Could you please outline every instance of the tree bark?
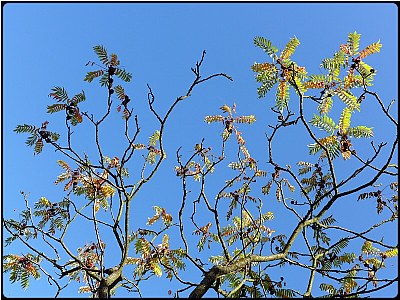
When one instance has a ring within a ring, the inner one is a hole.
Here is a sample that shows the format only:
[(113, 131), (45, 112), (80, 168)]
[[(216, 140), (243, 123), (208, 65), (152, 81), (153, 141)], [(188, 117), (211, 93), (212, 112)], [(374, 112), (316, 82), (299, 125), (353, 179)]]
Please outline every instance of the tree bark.
[(122, 278), (121, 273), (122, 273), (121, 269), (117, 269), (117, 270), (113, 272), (107, 277), (102, 279), (96, 293), (96, 298), (111, 298), (110, 292), (113, 287), (119, 282), (123, 279)]
[(109, 284), (108, 286), (106, 279), (102, 279), (100, 282), (100, 285), (97, 292), (97, 298), (110, 298)]
[(220, 270), (215, 266), (209, 270), (209, 271), (204, 274), (204, 277), (199, 286), (196, 287), (189, 296), (189, 298), (202, 298), (216, 280), (217, 278), (220, 274)]

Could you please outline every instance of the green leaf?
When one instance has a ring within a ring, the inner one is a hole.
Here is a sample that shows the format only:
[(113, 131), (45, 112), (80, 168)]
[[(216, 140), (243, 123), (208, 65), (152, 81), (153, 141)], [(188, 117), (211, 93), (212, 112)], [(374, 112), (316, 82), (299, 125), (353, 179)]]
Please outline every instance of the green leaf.
[(331, 253), (337, 255), (341, 252), (341, 250), (345, 248), (349, 244), (349, 240), (345, 238), (342, 239), (340, 239), (333, 247), (332, 245)]
[(94, 51), (97, 55), (101, 62), (105, 65), (109, 64), (108, 63), (108, 57), (106, 49), (101, 45), (97, 45), (93, 47)]
[(348, 135), (352, 137), (359, 138), (368, 138), (373, 137), (373, 133), (372, 128), (364, 126), (355, 126), (357, 127), (349, 128), (348, 131)]
[(279, 298), (293, 298), (297, 295), (296, 294), (293, 290), (289, 289), (275, 289), (275, 296)]
[[(104, 75), (104, 70), (99, 70), (95, 71), (89, 71), (86, 75), (84, 79), (84, 81), (92, 82), (94, 79), (102, 75)], [(107, 75), (106, 78), (107, 80)]]
[(37, 141), (38, 140), (38, 136), (34, 134), (32, 134), (32, 135), (28, 137), (25, 143), (29, 146), (33, 146)]
[(73, 96), (71, 100), (71, 103), (77, 104), (86, 100), (85, 94), (83, 90), (82, 91), (82, 92)]
[(149, 138), (149, 146), (151, 146), (155, 147), (160, 138), (160, 131), (156, 130)]
[(15, 129), (13, 131), (17, 133), (31, 133), (33, 134), (36, 130), (38, 128), (34, 127), (36, 126), (25, 124), (21, 125), (17, 125)]
[(321, 117), (315, 114), (310, 122), (310, 123), (321, 130), (323, 130), (330, 134), (333, 134), (337, 128), (337, 126), (333, 120), (325, 114)]
[(333, 295), (337, 294), (337, 290), (330, 284), (322, 283), (320, 285), (320, 289), (323, 291), (327, 292), (331, 295)]
[(52, 88), (52, 93), (49, 94), (49, 96), (60, 102), (60, 101), (64, 101), (65, 102), (69, 100), (68, 95), (66, 91), (63, 87), (55, 86), (57, 87)]
[(105, 72), (102, 76), (99, 81), (101, 85), (102, 86), (106, 86), (108, 82), (108, 72)]
[(114, 91), (115, 91), (117, 95), (120, 100), (124, 100), (125, 98), (125, 92), (123, 87), (119, 85), (117, 85), (116, 87), (115, 85)]
[(41, 153), (44, 145), (43, 144), (43, 140), (40, 138), (36, 141), (34, 149), (34, 154), (38, 154)]
[(265, 194), (269, 194), (271, 186), (272, 186), (273, 181), (271, 179), (266, 185), (262, 187), (262, 192), (265, 196)]
[(280, 57), (283, 59), (286, 59), (290, 57), (294, 52), (298, 45), (300, 45), (300, 41), (295, 37), (289, 40), (289, 41), (281, 53)]
[(352, 111), (350, 108), (346, 107), (345, 107), (342, 112), (341, 116), (339, 120), (339, 129), (342, 134), (347, 134), (347, 131), (350, 126), (350, 123)]
[(327, 58), (322, 60), (322, 64), (321, 65), (324, 69), (328, 70), (330, 75), (334, 77), (333, 78), (331, 77), (329, 81), (330, 81), (334, 78), (337, 78), (340, 72), (341, 67), (346, 65), (345, 64), (345, 57), (343, 52), (341, 51), (337, 51), (333, 56), (333, 58)]
[(59, 103), (58, 103), (51, 105), (47, 106), (47, 113), (52, 113), (50, 114), (57, 112), (65, 110), (67, 105), (65, 104)]
[(336, 222), (336, 221), (332, 215), (328, 216), (328, 217), (321, 220), (320, 223), (324, 225), (325, 226), (329, 226)]
[(121, 69), (117, 68), (115, 72), (116, 75), (124, 81), (126, 82), (130, 82), (132, 78), (132, 74), (127, 72), (123, 69)]
[(57, 141), (59, 139), (60, 135), (60, 134), (54, 132), (50, 132), (50, 136), (53, 141)]
[(349, 33), (348, 36), (347, 45), (349, 46), (352, 53), (352, 55), (354, 55), (358, 53), (359, 45), (360, 38), (361, 34), (356, 33), (356, 31), (353, 33)]
[(259, 72), (256, 76), (256, 80), (257, 82), (261, 82), (262, 84), (261, 86), (257, 88), (258, 97), (261, 98), (265, 97), (266, 93), (271, 90), (274, 85), (279, 81), (278, 76), (278, 71), (276, 70), (272, 72), (263, 71)]
[(258, 36), (254, 38), (254, 44), (258, 47), (265, 51), (267, 54), (271, 56), (279, 50), (274, 46), (272, 45), (271, 41), (266, 39), (263, 37)]
[(339, 90), (335, 92), (339, 98), (340, 99), (344, 102), (351, 111), (357, 110), (360, 111), (360, 102), (359, 104), (357, 100), (358, 100), (356, 96), (355, 96), (349, 91)]
[(367, 78), (369, 79), (369, 83), (371, 86), (371, 81), (373, 80), (373, 76), (377, 75), (376, 74), (376, 70), (374, 68), (362, 61), (361, 62), (360, 60), (358, 69), (361, 74), (361, 75), (363, 78)]

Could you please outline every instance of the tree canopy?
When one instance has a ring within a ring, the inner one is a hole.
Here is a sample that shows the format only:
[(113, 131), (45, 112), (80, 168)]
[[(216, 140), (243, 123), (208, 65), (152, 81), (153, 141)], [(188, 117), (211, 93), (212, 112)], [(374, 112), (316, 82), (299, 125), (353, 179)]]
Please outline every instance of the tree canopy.
[[(123, 59), (102, 45), (95, 45), (83, 80), (91, 84), (86, 89), (98, 89), (103, 97), (90, 98), (85, 90), (69, 91), (63, 86), (55, 86), (50, 90), (46, 117), (34, 123), (18, 124), (13, 131), (26, 136), (25, 143), (37, 156), (55, 151), (60, 172), (54, 183), (59, 189), (58, 197), (47, 198), (44, 185), (42, 195), (33, 199), (26, 190), (20, 193), (26, 207), (12, 218), (4, 219), (5, 246), (19, 242), (21, 252), (3, 254), (3, 269), (11, 281), (26, 289), (34, 278), (48, 281), (56, 297), (79, 285), (75, 292), (102, 298), (117, 296), (121, 289), (142, 297), (141, 285), (166, 278), (172, 282), (167, 294), (178, 297), (317, 297), (362, 297), (397, 283), (397, 239), (390, 234), (397, 225), (398, 209), (397, 120), (392, 113), (395, 100), (381, 98), (374, 88), (374, 79), (380, 74), (368, 61), (371, 55), (378, 55), (382, 46), (379, 40), (366, 46), (356, 30), (347, 35), (330, 56), (321, 61), (320, 74), (309, 73), (301, 61), (301, 54), (293, 58), (301, 41), (294, 35), (280, 50), (268, 37), (254, 36), (254, 46), (264, 53), (264, 60), (250, 65), (257, 84), (256, 95), (263, 100), (269, 117), (263, 121), (265, 136), (252, 135), (252, 126), (258, 122), (257, 112), (242, 115), (242, 106), (231, 100), (204, 117), (204, 126), (193, 133), (199, 141), (191, 146), (184, 142), (185, 137), (178, 139), (180, 145), (172, 145), (167, 141), (168, 123), (180, 105), (190, 105), (191, 96), (212, 82), (233, 81), (233, 77), (222, 72), (209, 73), (204, 71), (208, 55), (205, 50), (191, 68), (192, 78), (185, 92), (179, 95), (164, 109), (160, 109), (160, 99), (152, 85), (148, 84), (145, 102), (150, 113), (144, 118), (136, 111), (139, 99), (133, 99), (126, 88), (135, 76)], [(168, 199), (179, 206), (155, 205), (145, 224), (138, 222), (136, 206), (147, 206), (145, 199), (157, 190), (159, 181), (180, 182), (179, 196)], [(369, 209), (369, 220), (352, 219), (345, 223), (341, 216), (341, 209), (356, 211), (367, 204)], [(392, 139), (383, 141), (380, 134), (373, 129), (383, 121)], [(376, 119), (364, 118), (366, 102), (375, 103)], [(281, 156), (277, 144), (293, 146), (291, 157)], [(174, 167), (157, 177), (165, 161), (174, 161)], [(255, 143), (248, 145), (250, 139), (263, 148), (262, 157), (253, 156)], [(297, 274), (298, 282), (287, 282), (288, 273)], [(211, 143), (205, 137), (207, 131), (218, 137)], [(103, 137), (112, 135), (116, 141), (110, 145)], [(91, 107), (102, 107), (102, 113), (92, 114)]]

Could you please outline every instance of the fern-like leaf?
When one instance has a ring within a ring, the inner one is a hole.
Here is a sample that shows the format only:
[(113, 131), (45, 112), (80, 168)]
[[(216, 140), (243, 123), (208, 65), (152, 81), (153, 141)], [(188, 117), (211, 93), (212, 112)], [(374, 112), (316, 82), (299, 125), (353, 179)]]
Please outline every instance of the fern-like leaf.
[(105, 48), (101, 45), (97, 45), (93, 47), (94, 52), (96, 53), (101, 62), (105, 65), (109, 64), (107, 52)]
[(125, 98), (125, 92), (123, 87), (119, 85), (116, 85), (114, 89), (117, 95), (120, 100), (124, 100)]
[(342, 239), (340, 239), (333, 247), (332, 245), (331, 253), (337, 255), (341, 252), (341, 250), (345, 248), (349, 244), (349, 240), (345, 238)]
[(53, 98), (59, 102), (63, 101), (65, 102), (69, 100), (68, 95), (66, 91), (63, 87), (55, 86), (57, 87), (55, 87), (51, 89), (53, 91), (48, 95)]
[(324, 88), (325, 84), (329, 81), (327, 75), (319, 74), (321, 75), (311, 75), (310, 74), (309, 79), (305, 84), (308, 88), (314, 88), (312, 89), (320, 88)]
[(369, 138), (373, 136), (373, 133), (372, 128), (364, 126), (357, 126), (348, 129), (348, 135), (352, 137), (359, 138)]
[(347, 134), (347, 131), (350, 126), (351, 117), (352, 111), (350, 108), (346, 107), (343, 110), (339, 120), (339, 131), (343, 134)]
[(35, 126), (27, 124), (22, 124), (24, 125), (17, 125), (15, 129), (13, 131), (17, 133), (29, 133), (33, 134), (38, 129)]
[(149, 145), (155, 147), (160, 138), (160, 133), (157, 129), (149, 138)]
[(75, 105), (86, 100), (85, 94), (83, 90), (82, 91), (82, 92), (73, 96), (71, 100), (71, 103), (74, 103)]
[(251, 124), (255, 122), (256, 120), (256, 119), (254, 115), (251, 115), (247, 116), (241, 116), (236, 118), (235, 121), (235, 122), (240, 123), (244, 123)]
[(116, 54), (111, 54), (110, 57), (109, 65), (114, 66), (114, 67), (119, 65), (120, 63)]
[(27, 146), (31, 147), (32, 146), (37, 142), (38, 138), (39, 137), (35, 134), (33, 134), (27, 138), (25, 142)]
[(289, 40), (289, 41), (281, 53), (280, 57), (283, 59), (286, 59), (290, 57), (294, 52), (296, 48), (300, 45), (300, 41), (295, 37)]
[(47, 113), (52, 113), (50, 114), (65, 110), (67, 105), (65, 104), (59, 103), (58, 103), (51, 105), (47, 106)]
[(380, 47), (381, 49), (382, 45), (379, 40), (378, 42), (374, 43), (371, 44), (361, 51), (360, 52), (359, 54), (360, 58), (364, 58), (368, 56), (369, 55), (380, 52)]
[(34, 154), (38, 154), (42, 152), (43, 146), (44, 146), (43, 141), (40, 137), (36, 142), (35, 145), (34, 150)]
[(265, 62), (266, 63), (254, 63), (251, 67), (251, 69), (255, 72), (259, 72), (263, 71), (272, 72), (275, 70), (276, 70), (276, 66), (273, 64)]
[(262, 71), (256, 74), (256, 81), (262, 83), (262, 85), (261, 86), (257, 88), (257, 91), (259, 98), (263, 98), (269, 90), (271, 90), (274, 85), (279, 81), (278, 76), (278, 69), (274, 69), (270, 71)]
[(331, 295), (335, 295), (337, 292), (337, 291), (331, 284), (321, 283), (320, 285), (320, 289), (323, 291), (327, 292)]
[(276, 106), (278, 109), (278, 110), (282, 112), (283, 110), (287, 108), (289, 100), (289, 86), (287, 83), (287, 81), (280, 81), (277, 89), (276, 98)]
[(321, 117), (319, 116), (314, 114), (314, 115), (311, 121), (310, 122), (312, 125), (320, 129), (325, 131), (330, 134), (333, 134), (337, 127), (337, 126), (333, 120), (329, 117), (326, 114)]
[(398, 256), (398, 248), (394, 248), (390, 249), (382, 253), (388, 257), (394, 257)]
[(254, 44), (258, 47), (265, 51), (268, 55), (272, 56), (279, 50), (274, 46), (272, 45), (271, 41), (266, 39), (263, 37), (258, 36), (254, 38)]
[(108, 72), (105, 72), (101, 77), (99, 81), (100, 85), (102, 86), (106, 86), (108, 83)]
[(130, 82), (132, 78), (132, 74), (127, 72), (123, 69), (121, 69), (117, 68), (115, 72), (116, 75), (124, 81), (126, 82)]
[(358, 70), (359, 70), (360, 73), (363, 79), (368, 78), (370, 81), (373, 80), (373, 76), (377, 75), (376, 74), (376, 70), (369, 65), (362, 61), (360, 61)]
[(358, 100), (356, 96), (353, 95), (350, 91), (338, 90), (336, 91), (335, 91), (337, 95), (347, 106), (351, 111), (356, 110), (360, 111), (360, 102), (359, 104), (357, 100)]
[(330, 97), (325, 97), (318, 106), (319, 113), (322, 115), (325, 114), (329, 113), (331, 111), (333, 104), (333, 99)]
[(94, 79), (104, 74), (104, 70), (97, 70), (95, 71), (89, 71), (86, 75), (84, 79), (84, 81), (92, 82)]
[(50, 132), (50, 134), (51, 140), (56, 141), (59, 139), (60, 135), (60, 134), (54, 132)]
[(322, 224), (326, 226), (329, 226), (336, 222), (336, 221), (332, 215), (329, 216), (325, 218), (320, 221), (321, 223)]
[[(330, 157), (335, 158), (339, 156), (340, 154), (339, 141), (338, 141), (336, 136), (329, 136), (318, 140), (320, 141), (318, 142), (323, 145), (327, 150)], [(321, 147), (318, 143), (308, 144), (309, 152), (311, 154), (315, 154), (319, 152), (322, 148)], [(321, 155), (323, 157), (327, 156), (325, 152), (324, 151)]]
[(359, 34), (355, 31), (354, 33), (349, 33), (348, 36), (347, 44), (350, 48), (351, 52), (350, 56), (351, 55), (357, 54), (357, 52), (359, 48), (359, 43), (361, 34)]
[(296, 294), (293, 290), (289, 289), (275, 289), (275, 296), (279, 298), (293, 298), (297, 295)]
[(215, 122), (222, 122), (224, 121), (224, 117), (220, 115), (217, 115), (213, 116), (206, 116), (205, 118), (205, 122), (209, 124)]

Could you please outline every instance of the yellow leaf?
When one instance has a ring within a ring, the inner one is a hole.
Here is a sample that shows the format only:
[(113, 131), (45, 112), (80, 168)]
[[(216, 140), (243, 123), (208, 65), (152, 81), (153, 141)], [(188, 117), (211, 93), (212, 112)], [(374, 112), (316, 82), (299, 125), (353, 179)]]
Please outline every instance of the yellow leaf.
[(45, 197), (41, 197), (40, 200), (41, 204), (45, 205), (46, 206), (50, 206), (51, 205), (50, 201), (46, 198)]
[(231, 108), (225, 104), (221, 107), (220, 108), (221, 110), (230, 114), (231, 114)]
[(161, 277), (162, 275), (162, 270), (160, 266), (156, 263), (153, 262), (150, 267), (151, 269), (157, 277)]

